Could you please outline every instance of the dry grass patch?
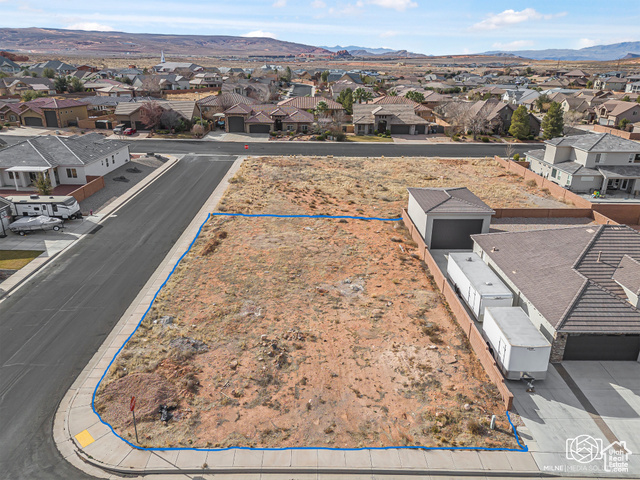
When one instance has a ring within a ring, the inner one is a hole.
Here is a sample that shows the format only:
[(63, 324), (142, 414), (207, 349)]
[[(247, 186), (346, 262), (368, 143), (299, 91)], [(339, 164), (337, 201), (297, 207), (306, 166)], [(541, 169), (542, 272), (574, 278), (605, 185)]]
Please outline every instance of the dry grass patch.
[[(157, 299), (149, 316), (113, 365), (96, 399), (101, 415), (121, 433), (131, 439), (132, 427), (121, 413), (119, 390), (128, 394), (137, 385), (151, 384), (153, 388), (140, 388), (137, 395), (147, 405), (172, 401), (174, 418), (165, 424), (152, 415), (145, 417), (138, 427), (145, 446), (246, 446), (277, 447), (310, 446), (355, 447), (401, 445), (448, 446), (515, 446), (499, 395), (470, 349), (465, 335), (451, 317), (429, 280), (426, 266), (416, 258), (416, 247), (401, 222), (306, 219), (215, 217), (203, 229), (202, 234)], [(222, 201), (228, 211), (250, 213), (323, 214), (397, 217), (406, 200), (406, 187), (456, 182), (470, 166), (467, 162), (418, 161), (405, 159), (356, 161), (313, 158), (248, 159)], [(508, 203), (520, 202), (517, 188), (507, 177), (497, 177), (501, 188), (478, 190)], [(475, 186), (500, 170), (486, 161), (476, 161)], [(492, 413), (504, 419), (496, 432), (485, 428)]]

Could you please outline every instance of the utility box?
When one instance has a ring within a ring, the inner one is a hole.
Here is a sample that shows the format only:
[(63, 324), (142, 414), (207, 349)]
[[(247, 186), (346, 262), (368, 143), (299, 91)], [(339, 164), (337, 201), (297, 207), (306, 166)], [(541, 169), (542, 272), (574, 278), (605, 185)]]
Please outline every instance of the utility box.
[(533, 324), (524, 311), (519, 307), (488, 307), (485, 312), (484, 321), (482, 327), (484, 335), (492, 348), (494, 357), (505, 378), (509, 380), (518, 380), (529, 377), (538, 380), (543, 380), (546, 376), (551, 350), (551, 344)]
[(474, 252), (451, 252), (448, 256), (447, 274), (456, 291), (470, 308), (478, 321), (483, 322), (485, 307), (511, 307), (513, 303), (513, 294), (492, 269)]

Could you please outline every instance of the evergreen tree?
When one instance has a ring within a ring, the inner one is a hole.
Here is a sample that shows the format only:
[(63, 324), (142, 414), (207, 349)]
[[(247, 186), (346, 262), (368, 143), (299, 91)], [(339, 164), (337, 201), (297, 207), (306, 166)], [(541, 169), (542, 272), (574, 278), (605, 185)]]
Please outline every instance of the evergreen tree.
[(543, 119), (541, 127), (543, 131), (543, 139), (550, 139), (561, 136), (563, 132), (564, 126), (563, 112), (561, 106), (558, 102), (552, 102), (550, 107), (547, 113)]
[(348, 115), (351, 115), (353, 111), (353, 101), (354, 103), (353, 95), (353, 91), (349, 88), (348, 88), (341, 91), (337, 98), (337, 102), (341, 104), (345, 110)]
[(529, 115), (524, 105), (520, 105), (514, 112), (511, 119), (511, 124), (509, 129), (509, 133), (514, 137), (520, 140), (526, 139), (529, 136), (530, 132)]
[(55, 71), (51, 68), (45, 68), (43, 71), (43, 76), (50, 79), (54, 78), (55, 74)]

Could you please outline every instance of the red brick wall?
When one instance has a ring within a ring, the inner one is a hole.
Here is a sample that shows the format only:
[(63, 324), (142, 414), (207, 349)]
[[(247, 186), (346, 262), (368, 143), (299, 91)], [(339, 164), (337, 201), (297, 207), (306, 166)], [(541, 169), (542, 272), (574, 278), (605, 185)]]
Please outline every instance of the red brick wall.
[(630, 140), (640, 140), (640, 132), (629, 132), (601, 125), (596, 124), (594, 127), (594, 132), (601, 133), (607, 133), (621, 137)]
[(444, 296), (457, 322), (468, 337), (472, 348), (491, 381), (497, 386), (507, 410), (511, 410), (513, 402), (513, 395), (509, 390), (503, 377), (483, 338), (456, 294), (446, 279), (444, 273), (440, 270), (406, 211), (403, 209), (402, 216), (405, 224), (409, 230), (412, 238), (418, 245), (420, 258), (425, 262), (437, 286)]

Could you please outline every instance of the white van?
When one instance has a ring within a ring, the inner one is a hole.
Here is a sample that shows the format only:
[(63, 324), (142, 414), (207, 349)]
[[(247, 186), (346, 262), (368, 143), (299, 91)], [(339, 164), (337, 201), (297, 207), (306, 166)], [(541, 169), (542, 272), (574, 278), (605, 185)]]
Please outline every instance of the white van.
[(43, 215), (65, 219), (71, 219), (82, 218), (79, 205), (76, 199), (72, 196), (47, 196), (32, 195), (21, 197), (23, 196), (5, 197), (12, 203), (11, 214), (17, 217), (24, 216), (38, 216)]

